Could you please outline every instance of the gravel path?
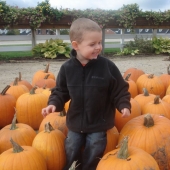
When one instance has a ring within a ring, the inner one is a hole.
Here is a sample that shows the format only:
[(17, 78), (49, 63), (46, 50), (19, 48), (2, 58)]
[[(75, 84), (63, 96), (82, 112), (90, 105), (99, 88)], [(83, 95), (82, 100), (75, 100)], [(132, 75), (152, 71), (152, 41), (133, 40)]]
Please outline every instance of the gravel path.
[[(56, 76), (61, 66), (65, 61), (65, 60), (37, 60), (24, 60), (20, 61), (12, 60), (8, 63), (2, 62), (0, 62), (0, 74), (1, 72), (0, 81), (0, 92), (4, 89), (6, 85), (10, 84), (13, 80), (14, 81), (15, 77), (18, 77), (18, 73), (21, 72), (22, 74), (22, 79), (25, 80), (29, 81), (31, 83), (32, 78), (35, 72), (39, 70), (44, 70), (47, 63), (49, 63), (50, 64), (49, 71), (53, 72)], [(149, 73), (153, 74), (158, 75), (165, 73), (167, 73), (167, 67), (170, 63), (169, 59), (168, 61), (168, 56), (149, 56), (151, 57), (142, 56), (132, 57), (134, 56), (127, 57), (123, 57), (119, 56), (121, 57), (114, 57), (110, 58), (117, 66), (122, 74), (129, 68), (133, 67), (135, 68), (142, 69), (145, 73)]]

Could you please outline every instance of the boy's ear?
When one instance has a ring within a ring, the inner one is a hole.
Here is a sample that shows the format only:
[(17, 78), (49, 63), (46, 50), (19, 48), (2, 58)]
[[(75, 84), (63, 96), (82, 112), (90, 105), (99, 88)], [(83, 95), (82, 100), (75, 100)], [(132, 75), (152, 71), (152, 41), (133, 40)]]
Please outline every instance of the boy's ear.
[(71, 43), (74, 50), (77, 50), (78, 49), (78, 45), (77, 41), (72, 41)]

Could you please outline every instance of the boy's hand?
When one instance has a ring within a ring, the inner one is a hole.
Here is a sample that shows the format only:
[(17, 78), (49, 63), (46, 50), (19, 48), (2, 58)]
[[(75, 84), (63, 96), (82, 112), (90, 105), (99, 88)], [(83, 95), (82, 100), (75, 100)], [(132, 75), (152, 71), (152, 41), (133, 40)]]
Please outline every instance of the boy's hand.
[(56, 108), (56, 106), (52, 105), (50, 105), (45, 108), (43, 108), (41, 114), (44, 116), (42, 117), (46, 117), (48, 114), (55, 112)]
[(129, 109), (125, 108), (121, 110), (122, 116), (124, 118), (126, 118), (130, 116), (130, 112)]

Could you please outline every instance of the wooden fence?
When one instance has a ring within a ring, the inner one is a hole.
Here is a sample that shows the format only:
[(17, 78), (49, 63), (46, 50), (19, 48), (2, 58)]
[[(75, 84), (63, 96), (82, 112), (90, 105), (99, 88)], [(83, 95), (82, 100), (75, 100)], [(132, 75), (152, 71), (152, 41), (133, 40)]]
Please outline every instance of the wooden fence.
[[(103, 28), (103, 49), (106, 48), (122, 48), (124, 43), (127, 41), (133, 40), (136, 36), (140, 38), (147, 38), (151, 39), (154, 36), (161, 37), (166, 38), (164, 37), (170, 38), (170, 34), (157, 34), (157, 29), (154, 29), (153, 34), (124, 34), (124, 29), (121, 29), (121, 34), (105, 34), (105, 30)], [(9, 51), (30, 51), (34, 45), (32, 42), (32, 35), (4, 35), (0, 36), (0, 52)], [(67, 35), (63, 35), (57, 34), (59, 35), (36, 35), (36, 43), (45, 42), (45, 40), (54, 39), (61, 39), (65, 41), (66, 42), (70, 42), (69, 40), (69, 36)]]

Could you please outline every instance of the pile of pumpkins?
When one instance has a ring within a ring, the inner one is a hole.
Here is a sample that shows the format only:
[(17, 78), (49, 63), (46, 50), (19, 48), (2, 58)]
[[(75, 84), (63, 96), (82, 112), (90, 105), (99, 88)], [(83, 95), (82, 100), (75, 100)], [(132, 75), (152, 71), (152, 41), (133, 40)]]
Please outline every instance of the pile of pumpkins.
[[(33, 76), (31, 83), (21, 78), (21, 74), (12, 82), (4, 88), (0, 95), (0, 170), (62, 170), (66, 162), (66, 158), (64, 146), (64, 141), (68, 131), (66, 124), (66, 116), (70, 100), (66, 103), (63, 111), (50, 114), (44, 118), (41, 113), (42, 108), (47, 106), (48, 99), (51, 93), (51, 89), (56, 86), (56, 80), (54, 74), (49, 71), (49, 63), (44, 70), (38, 70)], [(131, 115), (127, 118), (122, 118), (120, 112), (116, 109), (115, 120), (115, 127), (107, 131), (107, 145), (104, 153), (97, 166), (97, 170), (142, 170), (146, 169), (163, 170), (170, 170), (170, 82), (169, 65), (168, 67), (168, 73), (157, 76), (153, 74), (146, 74), (142, 70), (135, 68), (130, 68), (124, 72), (123, 76), (125, 81), (129, 82), (129, 91), (131, 94), (131, 106), (132, 104)], [(74, 170), (78, 166), (75, 160), (69, 170)]]

